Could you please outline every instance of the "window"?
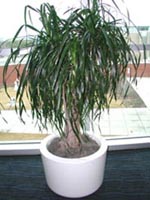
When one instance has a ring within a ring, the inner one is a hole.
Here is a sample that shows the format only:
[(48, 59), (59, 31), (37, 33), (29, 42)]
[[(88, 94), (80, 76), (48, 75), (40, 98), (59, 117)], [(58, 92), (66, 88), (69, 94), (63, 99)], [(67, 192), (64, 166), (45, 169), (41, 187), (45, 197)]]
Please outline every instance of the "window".
[[(126, 138), (145, 137), (150, 136), (150, 92), (149, 88), (150, 82), (150, 27), (149, 20), (150, 16), (146, 0), (137, 2), (136, 0), (131, 1), (125, 0), (126, 4), (129, 9), (131, 19), (138, 27), (142, 37), (140, 38), (132, 25), (130, 28), (131, 30), (130, 36), (140, 49), (141, 47), (141, 38), (143, 39), (147, 49), (147, 65), (145, 69), (144, 64), (141, 59), (141, 65), (138, 71), (137, 85), (131, 83), (130, 78), (134, 72), (133, 66), (129, 66), (127, 73), (126, 85), (121, 85), (118, 91), (118, 102), (112, 101), (111, 108), (109, 114), (106, 111), (102, 114), (100, 126), (98, 121), (94, 121), (94, 128), (90, 127), (87, 127), (88, 130), (93, 130), (97, 132), (101, 131), (101, 135), (109, 139), (116, 138)], [(31, 119), (30, 108), (25, 116), (25, 124), (21, 123), (14, 110), (14, 104), (18, 81), (17, 76), (13, 71), (13, 62), (10, 68), (10, 86), (8, 89), (12, 98), (10, 100), (4, 92), (2, 81), (2, 75), (3, 65), (9, 53), (10, 39), (4, 46), (3, 41), (13, 37), (17, 29), (23, 22), (23, 18), (24, 6), (28, 4), (37, 7), (45, 1), (43, 0), (36, 1), (32, 0), (26, 0), (22, 1), (16, 0), (10, 1), (6, 0), (1, 4), (0, 11), (0, 23), (1, 27), (0, 38), (0, 42), (1, 46), (0, 51), (0, 105), (1, 112), (0, 119), (0, 141), (15, 140), (26, 140), (27, 142), (30, 140), (41, 140), (48, 132), (47, 130), (39, 131), (38, 125), (36, 127), (36, 122)], [(80, 6), (81, 2), (76, 0), (69, 1), (67, 0), (50, 0), (48, 1), (56, 6), (61, 15), (65, 9), (74, 6)], [(119, 90), (123, 90), (130, 85), (127, 97), (124, 101), (119, 93)], [(142, 72), (144, 72), (142, 78), (140, 78)], [(26, 96), (24, 100), (28, 103)], [(85, 0), (81, 3), (87, 2)], [(50, 131), (51, 133), (51, 126)]]
[[(0, 11), (1, 18), (0, 20), (0, 24), (2, 28), (0, 34), (0, 104), (0, 108), (1, 112), (0, 119), (0, 141), (15, 140), (40, 140), (47, 135), (48, 131), (44, 130), (40, 131), (38, 126), (36, 125), (36, 121), (32, 121), (30, 110), (24, 115), (25, 124), (22, 123), (16, 114), (14, 104), (15, 106), (15, 98), (16, 92), (18, 85), (18, 81), (16, 72), (14, 72), (14, 62), (9, 67), (9, 74), (8, 81), (9, 85), (8, 90), (11, 98), (8, 98), (4, 90), (2, 80), (2, 76), (3, 66), (10, 52), (11, 40), (20, 26), (24, 23), (24, 9), (25, 5), (30, 5), (39, 8), (40, 4), (45, 2), (44, 0), (40, 0), (36, 1), (32, 0), (27, 0), (21, 1), (17, 0), (9, 1), (7, 0), (1, 4)], [(73, 0), (70, 2), (62, 0), (50, 0), (49, 3), (54, 5), (57, 9), (61, 16), (68, 9), (71, 7), (80, 6), (80, 1)], [(29, 110), (29, 103), (27, 98), (25, 95), (25, 101)], [(23, 48), (21, 52), (22, 56), (28, 49)], [(25, 32), (22, 32), (22, 36), (24, 36)], [(22, 64), (20, 71), (22, 70), (23, 66)], [(31, 16), (34, 18), (37, 16)], [(38, 24), (38, 18), (37, 21)]]

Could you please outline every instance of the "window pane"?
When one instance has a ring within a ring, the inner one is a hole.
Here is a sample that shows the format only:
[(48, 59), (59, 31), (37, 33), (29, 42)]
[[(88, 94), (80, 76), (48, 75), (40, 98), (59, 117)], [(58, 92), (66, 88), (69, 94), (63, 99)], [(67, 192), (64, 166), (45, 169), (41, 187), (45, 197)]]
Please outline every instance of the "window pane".
[[(130, 27), (130, 37), (141, 50), (142, 55), (141, 64), (138, 73), (137, 85), (131, 83), (131, 81), (134, 74), (134, 70), (133, 66), (129, 65), (127, 72), (126, 82), (120, 85), (118, 91), (118, 101), (113, 100), (111, 105), (110, 112), (104, 111), (102, 114), (100, 122), (97, 119), (92, 126), (87, 125), (87, 130), (99, 132), (100, 129), (102, 135), (108, 137), (131, 137), (146, 136), (150, 135), (150, 91), (149, 87), (150, 83), (150, 36), (149, 11), (146, 11), (148, 7), (147, 5), (147, 1), (143, 2), (132, 1), (126, 0), (126, 3), (133, 20), (138, 27), (141, 34), (140, 38), (134, 27)], [(16, 93), (18, 85), (17, 74), (14, 70), (14, 62), (9, 68), (10, 74), (8, 78), (9, 82), (8, 92), (9, 92), (11, 98), (9, 99), (5, 93), (2, 82), (2, 78), (3, 64), (5, 63), (6, 59), (10, 52), (10, 42), (2, 46), (3, 40), (12, 38), (18, 28), (23, 22), (23, 18), (24, 6), (28, 4), (37, 7), (44, 1), (40, 0), (35, 2), (34, 0), (18, 1), (17, 0), (11, 1), (6, 0), (1, 4), (0, 11), (0, 25), (3, 27), (0, 33), (0, 41), (1, 45), (0, 54), (0, 105), (1, 112), (0, 121), (0, 140), (20, 140), (41, 139), (47, 134), (52, 132), (52, 128), (50, 126), (48, 130), (40, 130), (35, 121), (31, 119), (30, 107), (29, 102), (26, 96), (23, 96), (27, 106), (27, 113), (24, 118), (25, 124), (22, 123), (16, 115), (14, 106)], [(76, 1), (60, 0), (54, 0), (49, 2), (57, 6), (58, 11), (62, 15), (65, 9), (71, 7), (80, 6), (80, 1)], [(141, 44), (143, 39), (147, 49), (146, 53), (147, 55), (147, 64), (145, 68), (144, 64), (144, 57)], [(126, 91), (127, 86), (129, 89), (126, 99), (123, 100), (123, 95), (122, 91)], [(22, 53), (29, 50), (27, 49), (23, 49)], [(19, 68), (21, 73), (23, 65)], [(133, 49), (137, 52), (135, 47), (133, 44)], [(9, 16), (6, 15), (10, 12)], [(135, 7), (135, 2), (136, 4), (136, 10)]]

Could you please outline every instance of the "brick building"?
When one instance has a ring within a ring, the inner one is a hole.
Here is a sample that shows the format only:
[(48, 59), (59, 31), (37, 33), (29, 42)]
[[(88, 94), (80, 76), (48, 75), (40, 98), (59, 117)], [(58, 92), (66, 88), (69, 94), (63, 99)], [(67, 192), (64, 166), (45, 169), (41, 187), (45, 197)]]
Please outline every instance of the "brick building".
[[(13, 86), (15, 81), (16, 80), (18, 75), (16, 70), (15, 69), (15, 65), (10, 65), (8, 69), (8, 71), (7, 82), (9, 86)], [(150, 77), (150, 63), (148, 63), (147, 65), (146, 63), (146, 67), (144, 64), (141, 64), (138, 70), (138, 72), (137, 76), (139, 77), (143, 76), (141, 77)], [(129, 65), (127, 72), (127, 76), (130, 77), (134, 76), (135, 72), (134, 67), (131, 65)], [(0, 66), (0, 87), (2, 87), (3, 83), (3, 66)], [(24, 66), (23, 64), (21, 65), (17, 68), (19, 73), (21, 74)]]

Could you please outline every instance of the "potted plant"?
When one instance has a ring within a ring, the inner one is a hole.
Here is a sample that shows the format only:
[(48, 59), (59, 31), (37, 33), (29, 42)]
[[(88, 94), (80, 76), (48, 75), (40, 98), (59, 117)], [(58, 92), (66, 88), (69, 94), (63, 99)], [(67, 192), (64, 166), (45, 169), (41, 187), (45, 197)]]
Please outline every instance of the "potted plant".
[[(47, 182), (50, 188), (55, 192), (60, 195), (68, 197), (81, 197), (91, 194), (99, 188), (103, 181), (107, 149), (107, 145), (103, 139), (98, 138), (94, 135), (86, 134), (85, 129), (85, 123), (88, 115), (92, 118), (99, 117), (104, 108), (108, 109), (112, 99), (117, 97), (117, 88), (121, 81), (125, 80), (126, 76), (126, 71), (129, 63), (132, 63), (136, 70), (139, 66), (140, 60), (130, 46), (129, 39), (129, 30), (127, 24), (121, 19), (116, 19), (111, 9), (111, 6), (97, 0), (88, 0), (86, 6), (68, 11), (69, 15), (66, 19), (59, 17), (54, 7), (47, 3), (42, 4), (39, 10), (30, 6), (25, 6), (25, 23), (20, 27), (15, 36), (12, 43), (16, 41), (22, 29), (35, 31), (36, 35), (32, 38), (33, 43), (30, 51), (22, 57), (16, 65), (16, 69), (19, 73), (19, 67), (22, 61), (26, 59), (24, 69), (20, 77), (20, 81), (16, 96), (20, 117), (26, 108), (22, 95), (26, 92), (31, 104), (32, 117), (38, 120), (43, 127), (47, 127), (49, 123), (53, 124), (57, 129), (59, 134), (52, 134), (42, 141), (41, 148), (41, 153)], [(7, 70), (10, 62), (18, 57), (21, 44), (24, 40), (29, 39), (28, 35), (21, 40), (16, 49), (12, 49), (11, 53), (4, 67), (4, 82), (6, 87)], [(38, 14), (42, 27), (40, 30), (29, 20), (31, 11)], [(113, 0), (117, 13), (121, 12)]]

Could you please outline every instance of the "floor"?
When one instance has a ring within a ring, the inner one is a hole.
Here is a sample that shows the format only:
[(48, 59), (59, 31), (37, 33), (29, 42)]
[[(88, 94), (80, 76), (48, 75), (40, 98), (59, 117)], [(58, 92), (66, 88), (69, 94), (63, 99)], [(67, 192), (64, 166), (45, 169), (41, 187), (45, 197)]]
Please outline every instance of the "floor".
[[(140, 149), (138, 150), (116, 151), (108, 152), (106, 163), (105, 173), (104, 177), (104, 181), (101, 187), (94, 193), (89, 196), (82, 198), (78, 198), (78, 200), (150, 200), (150, 186), (149, 182), (150, 178), (150, 149)], [(52, 192), (48, 187), (45, 180), (42, 164), (40, 156), (33, 156), (7, 156), (0, 157), (0, 181), (0, 199), (3, 200), (70, 200), (70, 198), (61, 197)]]

